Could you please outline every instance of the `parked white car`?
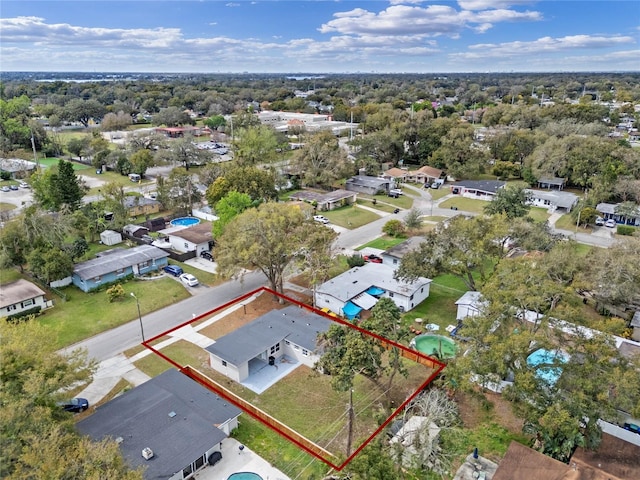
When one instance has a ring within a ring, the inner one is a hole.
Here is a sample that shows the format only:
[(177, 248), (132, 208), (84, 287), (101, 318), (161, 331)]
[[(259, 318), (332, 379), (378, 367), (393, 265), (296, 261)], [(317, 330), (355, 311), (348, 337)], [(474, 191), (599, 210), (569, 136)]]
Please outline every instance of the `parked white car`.
[(598, 226), (603, 226), (605, 223), (605, 219), (599, 216), (595, 218), (595, 225)]
[(313, 219), (318, 222), (325, 224), (327, 224), (329, 223), (329, 219), (321, 215), (314, 215)]
[(606, 221), (604, 225), (609, 228), (615, 228), (617, 225), (616, 221), (612, 219), (610, 219)]
[(199, 283), (198, 279), (194, 276), (193, 275), (188, 273), (185, 273), (179, 276), (180, 280), (185, 284), (191, 287), (197, 286)]

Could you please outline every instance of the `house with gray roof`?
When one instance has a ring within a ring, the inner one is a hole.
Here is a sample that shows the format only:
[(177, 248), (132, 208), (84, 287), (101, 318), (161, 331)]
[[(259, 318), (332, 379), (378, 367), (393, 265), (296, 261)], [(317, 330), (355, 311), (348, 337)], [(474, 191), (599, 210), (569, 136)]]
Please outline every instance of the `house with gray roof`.
[(380, 193), (388, 193), (391, 188), (395, 185), (395, 180), (387, 178), (376, 177), (364, 175), (358, 175), (352, 177), (346, 181), (345, 186), (346, 190), (358, 192), (366, 194), (373, 195)]
[(558, 190), (547, 190), (545, 191), (529, 189), (525, 189), (525, 191), (529, 197), (528, 203), (533, 206), (547, 208), (550, 213), (560, 210), (569, 213), (577, 203), (580, 197), (572, 193)]
[(394, 278), (395, 272), (394, 268), (384, 264), (367, 263), (362, 266), (353, 268), (329, 280), (316, 288), (315, 301), (317, 308), (325, 308), (351, 319), (355, 318), (363, 310), (370, 310), (381, 297), (389, 297), (403, 311), (409, 311), (428, 297), (431, 280), (420, 276), (413, 283)]
[(241, 413), (240, 409), (175, 369), (169, 370), (128, 391), (99, 407), (90, 416), (76, 423), (78, 431), (96, 441), (110, 438), (116, 441), (125, 460), (132, 468), (145, 467), (144, 478), (179, 480), (193, 477), (197, 471), (221, 458), (221, 443), (238, 425), (238, 418)]
[(99, 253), (96, 258), (76, 264), (72, 276), (72, 283), (85, 292), (93, 290), (104, 284), (111, 283), (131, 275), (138, 276), (154, 271), (158, 271), (168, 263), (169, 254), (162, 249), (149, 245), (142, 245), (130, 249), (116, 248)]
[(487, 200), (492, 200), (499, 189), (504, 188), (507, 182), (496, 180), (462, 180), (451, 185), (451, 192), (468, 198)]
[(210, 355), (210, 367), (239, 383), (244, 383), (253, 372), (257, 372), (268, 366), (278, 368), (281, 363), (304, 365), (312, 368), (319, 358), (317, 347), (317, 338), (319, 334), (327, 331), (333, 321), (297, 306), (290, 306), (283, 309), (272, 311), (220, 338), (206, 348)]
[(625, 225), (640, 226), (640, 206), (636, 207), (635, 214), (627, 216), (623, 215), (618, 212), (618, 208), (620, 204), (603, 203), (597, 204), (596, 209), (602, 216), (606, 220), (613, 219), (616, 223)]
[(566, 178), (554, 177), (543, 177), (538, 180), (538, 184), (539, 188), (562, 190), (565, 188), (566, 182)]
[(333, 210), (335, 208), (353, 204), (357, 201), (357, 192), (338, 189), (331, 192), (327, 192), (321, 193), (308, 190), (299, 191), (290, 195), (290, 199), (302, 201), (316, 204), (318, 210), (325, 211)]
[(381, 257), (384, 264), (394, 268), (397, 268), (406, 254), (419, 248), (420, 244), (425, 240), (424, 237), (412, 237), (392, 247), (381, 253)]

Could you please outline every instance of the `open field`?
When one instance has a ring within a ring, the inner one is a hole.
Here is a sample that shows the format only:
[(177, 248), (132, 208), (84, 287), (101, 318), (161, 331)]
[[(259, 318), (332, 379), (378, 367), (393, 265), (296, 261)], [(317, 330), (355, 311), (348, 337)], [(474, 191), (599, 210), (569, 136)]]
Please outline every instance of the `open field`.
[(357, 228), (367, 224), (380, 218), (379, 216), (372, 212), (357, 207), (354, 205), (352, 206), (347, 206), (321, 213), (328, 218), (333, 224), (350, 229)]
[(484, 209), (488, 202), (483, 200), (479, 200), (456, 196), (456, 197), (448, 199), (444, 201), (440, 204), (440, 208), (451, 208), (455, 207), (459, 210), (467, 212), (478, 213), (478, 214), (483, 213)]
[(360, 246), (355, 249), (357, 250), (361, 250), (368, 247), (373, 248), (379, 249), (386, 250), (406, 240), (406, 237), (393, 237), (386, 235), (375, 239)]

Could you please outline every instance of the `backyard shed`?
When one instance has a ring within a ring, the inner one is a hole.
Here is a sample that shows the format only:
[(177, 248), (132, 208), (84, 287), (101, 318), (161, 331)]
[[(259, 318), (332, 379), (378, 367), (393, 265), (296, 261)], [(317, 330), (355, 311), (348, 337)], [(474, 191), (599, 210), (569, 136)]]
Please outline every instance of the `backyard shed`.
[(122, 242), (122, 235), (118, 232), (111, 230), (104, 230), (100, 235), (101, 242), (105, 245), (116, 245)]

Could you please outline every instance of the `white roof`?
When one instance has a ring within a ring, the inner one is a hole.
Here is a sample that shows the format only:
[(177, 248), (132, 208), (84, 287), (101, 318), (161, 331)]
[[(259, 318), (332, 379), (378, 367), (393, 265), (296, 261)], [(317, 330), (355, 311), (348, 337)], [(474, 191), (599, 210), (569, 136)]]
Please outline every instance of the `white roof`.
[(357, 296), (351, 299), (351, 302), (365, 310), (369, 310), (374, 307), (378, 300), (378, 299), (369, 294), (365, 292), (360, 294)]
[(355, 267), (332, 279), (324, 283), (317, 288), (317, 293), (327, 294), (341, 301), (346, 302), (356, 296), (364, 292), (370, 287), (375, 286), (392, 293), (403, 295), (408, 297), (425, 285), (431, 283), (430, 279), (420, 277), (413, 282), (402, 281), (394, 278), (395, 270), (391, 267), (383, 264), (367, 263), (360, 267)]
[(477, 291), (468, 291), (454, 303), (457, 305), (470, 305), (476, 307), (481, 306), (481, 302), (482, 294)]

